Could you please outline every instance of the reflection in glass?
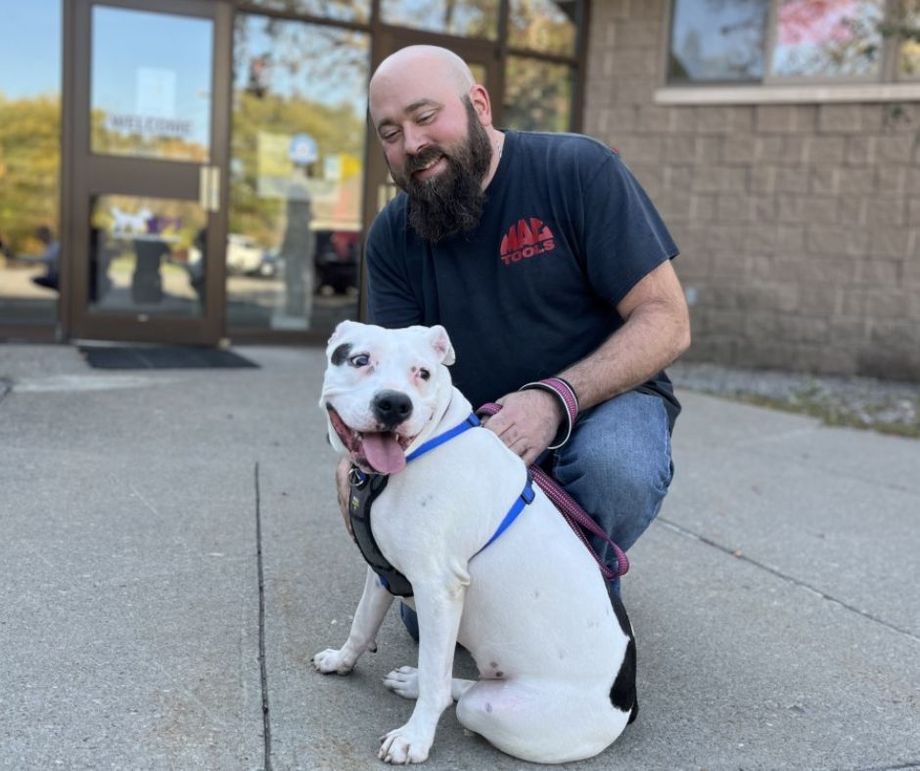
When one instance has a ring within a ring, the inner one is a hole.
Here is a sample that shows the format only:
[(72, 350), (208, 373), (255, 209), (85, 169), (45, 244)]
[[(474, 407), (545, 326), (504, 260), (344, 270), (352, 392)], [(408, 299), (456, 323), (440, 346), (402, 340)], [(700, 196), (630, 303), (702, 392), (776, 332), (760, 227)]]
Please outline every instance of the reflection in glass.
[(56, 319), (58, 294), (51, 282), (42, 283), (59, 248), (57, 239), (58, 221), (61, 107), (61, 3), (57, 0), (0, 0), (0, 18), (4, 30), (0, 71), (0, 325), (52, 325)]
[(103, 195), (93, 198), (90, 227), (88, 293), (88, 308), (95, 312), (111, 312), (176, 317), (199, 317), (203, 315), (205, 270), (204, 243), (206, 215), (197, 202), (157, 198), (142, 198), (118, 195)]
[(296, 13), (302, 13), (342, 21), (364, 22), (368, 20), (370, 15), (370, 0), (247, 0), (249, 5), (275, 10)]
[(881, 60), (882, 40), (880, 26), (884, 13), (884, 0), (825, 0), (819, 3), (811, 0), (781, 0), (778, 9), (776, 37), (771, 68), (773, 75), (809, 77), (870, 76), (878, 74)]
[(211, 111), (211, 72), (213, 25), (212, 20), (95, 6), (92, 11), (93, 40), (91, 74), (92, 151), (96, 153), (177, 160), (208, 161), (209, 143)]
[[(920, 35), (915, 34), (911, 36), (901, 36), (900, 41), (900, 54), (899, 73), (902, 77), (911, 78), (920, 78)], [(920, 28), (920, 0), (902, 0), (900, 8), (900, 14), (897, 18), (897, 22), (902, 30), (911, 30), (916, 33)]]
[(572, 108), (572, 88), (574, 73), (571, 67), (523, 57), (509, 56), (506, 65), (506, 87), (504, 101), (504, 114), (506, 127), (524, 130), (569, 131)]
[(344, 29), (254, 16), (239, 16), (236, 29), (231, 195), (227, 290), (229, 323), (234, 327), (330, 331), (339, 320), (357, 315), (358, 268), (361, 239), (361, 207), (369, 49), (369, 35)]
[(481, 37), (493, 40), (497, 37), (497, 27), (499, 0), (381, 0), (381, 12), (384, 23), (465, 37)]
[(551, 0), (511, 0), (510, 9), (509, 42), (513, 47), (530, 49), (538, 52), (570, 55), (574, 54), (576, 29), (574, 15), (579, 7), (576, 2), (555, 2)]
[(769, 0), (675, 0), (673, 12), (668, 68), (668, 81), (672, 83), (707, 82), (740, 82), (761, 80), (764, 72), (763, 49)]

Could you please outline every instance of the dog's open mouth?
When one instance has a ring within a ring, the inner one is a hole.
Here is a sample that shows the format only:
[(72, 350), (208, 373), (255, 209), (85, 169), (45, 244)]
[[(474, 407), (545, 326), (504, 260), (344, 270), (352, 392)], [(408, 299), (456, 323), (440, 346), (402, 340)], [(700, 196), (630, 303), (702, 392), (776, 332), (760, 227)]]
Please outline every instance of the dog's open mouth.
[(393, 474), (402, 470), (406, 463), (405, 450), (411, 443), (412, 437), (404, 437), (394, 432), (359, 432), (348, 427), (337, 412), (331, 405), (326, 405), (331, 423), (339, 438), (346, 448), (355, 464), (363, 470), (383, 474)]

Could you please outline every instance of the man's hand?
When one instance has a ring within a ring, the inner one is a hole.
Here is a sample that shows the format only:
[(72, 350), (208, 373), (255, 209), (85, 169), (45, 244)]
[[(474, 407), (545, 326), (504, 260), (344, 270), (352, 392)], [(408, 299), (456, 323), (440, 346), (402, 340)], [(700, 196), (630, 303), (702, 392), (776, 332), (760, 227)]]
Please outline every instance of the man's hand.
[(353, 537), (353, 532), (349, 515), (349, 509), (350, 487), (348, 475), (351, 463), (347, 457), (343, 457), (340, 461), (336, 469), (336, 478), (337, 496), (340, 509), (348, 534)]
[(562, 405), (556, 397), (546, 391), (535, 389), (530, 389), (523, 391), (513, 392), (497, 400), (503, 408), (500, 412), (484, 421), (484, 425), (498, 435), (509, 448), (523, 459), (526, 465), (531, 465), (553, 440), (564, 417)]

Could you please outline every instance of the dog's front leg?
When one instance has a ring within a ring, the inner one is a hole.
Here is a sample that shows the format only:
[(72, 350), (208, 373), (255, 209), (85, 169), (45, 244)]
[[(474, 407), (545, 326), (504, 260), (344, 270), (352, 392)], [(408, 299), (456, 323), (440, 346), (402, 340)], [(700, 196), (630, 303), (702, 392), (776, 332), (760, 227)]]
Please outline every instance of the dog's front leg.
[(414, 596), (419, 626), (418, 697), (413, 713), (406, 724), (383, 736), (379, 757), (389, 763), (397, 764), (418, 763), (427, 759), (434, 737), (438, 721), (443, 710), (452, 703), (451, 686), (454, 654), (468, 576), (462, 577), (455, 574), (442, 576), (435, 580), (424, 582), (413, 579)]
[(320, 672), (326, 674), (334, 672), (344, 675), (352, 671), (357, 660), (366, 650), (376, 650), (376, 636), (394, 597), (381, 584), (375, 572), (368, 567), (363, 594), (358, 605), (348, 638), (341, 649), (328, 649), (316, 654), (312, 660), (314, 667)]

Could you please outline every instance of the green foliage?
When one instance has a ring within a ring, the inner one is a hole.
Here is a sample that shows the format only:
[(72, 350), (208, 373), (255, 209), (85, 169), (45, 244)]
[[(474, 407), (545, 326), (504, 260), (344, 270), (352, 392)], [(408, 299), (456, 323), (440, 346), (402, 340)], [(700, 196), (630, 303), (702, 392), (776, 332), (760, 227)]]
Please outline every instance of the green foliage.
[(32, 251), (36, 246), (32, 238), (36, 225), (45, 224), (57, 233), (59, 189), (61, 111), (59, 98), (49, 96), (40, 96), (26, 99), (8, 100), (0, 93), (0, 233), (10, 244), (14, 252)]

